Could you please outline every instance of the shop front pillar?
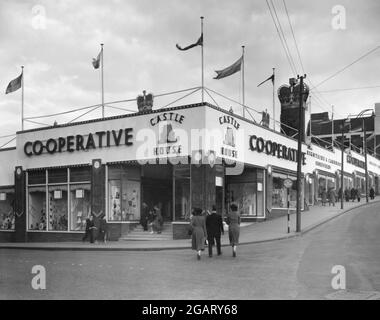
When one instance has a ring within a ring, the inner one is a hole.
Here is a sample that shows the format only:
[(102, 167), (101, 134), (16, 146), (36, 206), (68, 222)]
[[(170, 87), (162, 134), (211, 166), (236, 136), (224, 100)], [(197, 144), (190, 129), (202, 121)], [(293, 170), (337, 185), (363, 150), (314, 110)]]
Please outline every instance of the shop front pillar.
[(97, 229), (95, 230), (94, 234), (95, 240), (98, 235), (99, 226), (101, 217), (105, 214), (105, 165), (102, 164), (100, 158), (92, 160), (91, 185), (91, 211), (94, 217), (94, 224)]
[(271, 216), (272, 210), (272, 203), (273, 189), (273, 185), (272, 168), (265, 170), (266, 178), (266, 200), (265, 198), (266, 204), (266, 208), (265, 217), (268, 218), (268, 215)]
[(26, 177), (25, 172), (22, 167), (16, 167), (14, 176), (15, 186), (15, 203), (14, 207), (15, 215), (15, 229), (13, 242), (27, 242), (26, 223), (26, 197), (25, 188), (26, 190), (25, 177)]

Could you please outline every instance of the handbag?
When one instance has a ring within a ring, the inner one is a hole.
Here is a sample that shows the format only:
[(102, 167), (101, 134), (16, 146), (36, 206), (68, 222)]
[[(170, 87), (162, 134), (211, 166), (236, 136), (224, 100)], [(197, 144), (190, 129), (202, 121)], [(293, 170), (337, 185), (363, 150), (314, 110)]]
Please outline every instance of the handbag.
[(188, 235), (191, 236), (192, 234), (192, 229), (190, 226), (188, 229)]

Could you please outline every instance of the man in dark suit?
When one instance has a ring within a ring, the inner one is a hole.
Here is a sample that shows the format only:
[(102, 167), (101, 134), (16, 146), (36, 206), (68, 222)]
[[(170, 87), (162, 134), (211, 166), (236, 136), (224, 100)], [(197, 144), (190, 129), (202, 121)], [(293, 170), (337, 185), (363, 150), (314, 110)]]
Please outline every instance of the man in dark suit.
[(209, 257), (212, 257), (212, 248), (215, 239), (215, 241), (217, 249), (217, 254), (221, 256), (221, 234), (224, 234), (223, 223), (221, 215), (217, 214), (216, 212), (216, 208), (215, 204), (212, 208), (212, 212), (206, 218), (206, 226), (208, 238), (208, 243)]

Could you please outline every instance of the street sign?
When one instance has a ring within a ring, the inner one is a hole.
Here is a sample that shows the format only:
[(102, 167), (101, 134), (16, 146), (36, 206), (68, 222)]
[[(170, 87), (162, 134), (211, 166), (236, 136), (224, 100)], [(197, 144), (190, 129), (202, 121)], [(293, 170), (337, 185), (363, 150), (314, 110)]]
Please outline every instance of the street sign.
[(283, 182), (285, 188), (291, 188), (293, 184), (293, 181), (290, 179), (288, 178), (284, 180), (284, 184)]

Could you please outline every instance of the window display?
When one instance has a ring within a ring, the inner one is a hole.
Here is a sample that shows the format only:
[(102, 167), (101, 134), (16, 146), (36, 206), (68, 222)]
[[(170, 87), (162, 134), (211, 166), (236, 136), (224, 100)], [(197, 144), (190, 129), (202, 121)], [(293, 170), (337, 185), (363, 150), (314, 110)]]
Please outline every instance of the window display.
[(49, 186), (49, 202), (48, 231), (66, 231), (68, 228), (68, 209), (67, 205), (68, 201), (67, 194), (67, 186)]
[(140, 190), (141, 182), (135, 179), (139, 176), (139, 171), (135, 168), (121, 165), (121, 166), (108, 167), (108, 174), (109, 178), (108, 185), (108, 221), (121, 221), (140, 220)]
[(91, 213), (91, 188), (90, 184), (77, 184), (70, 186), (70, 204), (71, 224), (70, 229), (73, 231), (80, 231), (85, 230), (86, 219)]
[(175, 220), (189, 220), (191, 211), (190, 204), (190, 165), (178, 165), (174, 167), (175, 185)]
[(42, 186), (34, 187), (28, 187), (28, 210), (29, 218), (28, 216), (29, 226), (28, 226), (30, 230), (46, 230), (46, 187)]
[(289, 208), (295, 208), (296, 206), (297, 193), (296, 188), (296, 178), (282, 174), (273, 173), (273, 180), (272, 203), (272, 208), (287, 208), (287, 200), (288, 192), (287, 188), (285, 188), (284, 184), (284, 180), (288, 178), (293, 180), (293, 184), (289, 191)]
[(91, 202), (91, 170), (89, 166), (82, 166), (80, 167), (28, 171), (28, 230), (43, 231), (80, 231), (85, 230), (85, 223), (87, 216), (91, 214), (90, 204)]
[(255, 168), (246, 167), (242, 175), (238, 176), (229, 176), (227, 183), (227, 195), (226, 199), (227, 203), (227, 210), (233, 202), (238, 205), (239, 211), (242, 216), (255, 217), (264, 217), (264, 177), (263, 170)]
[(15, 228), (14, 202), (14, 191), (10, 189), (0, 189), (0, 230), (14, 230)]

